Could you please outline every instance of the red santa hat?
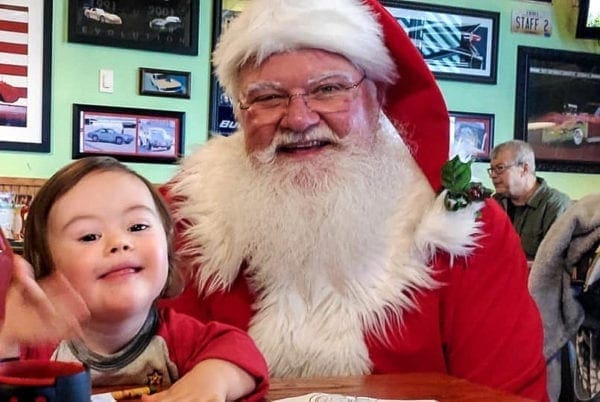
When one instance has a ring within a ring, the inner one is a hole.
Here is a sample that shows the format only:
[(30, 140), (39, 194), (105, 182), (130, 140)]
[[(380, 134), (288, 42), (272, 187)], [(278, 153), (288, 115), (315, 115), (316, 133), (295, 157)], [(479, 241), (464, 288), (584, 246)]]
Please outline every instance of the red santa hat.
[(318, 48), (342, 55), (364, 71), (369, 79), (386, 85), (385, 112), (392, 122), (402, 126), (401, 135), (435, 191), (440, 188), (441, 168), (448, 156), (449, 136), (449, 121), (444, 99), (426, 63), (396, 19), (376, 0), (251, 0), (240, 15), (224, 29), (213, 55), (216, 74), (221, 84), (233, 101), (237, 103), (239, 92), (237, 76), (240, 67), (250, 61), (259, 64), (273, 54), (301, 48)]

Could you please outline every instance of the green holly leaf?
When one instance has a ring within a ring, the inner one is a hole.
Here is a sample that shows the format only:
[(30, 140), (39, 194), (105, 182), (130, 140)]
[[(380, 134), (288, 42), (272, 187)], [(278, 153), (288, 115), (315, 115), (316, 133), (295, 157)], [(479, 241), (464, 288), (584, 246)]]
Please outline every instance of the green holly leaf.
[(471, 168), (472, 160), (463, 163), (458, 156), (456, 156), (445, 163), (442, 169), (442, 186), (451, 192), (456, 193), (461, 193), (467, 191), (469, 188), (471, 180)]
[(463, 163), (457, 155), (454, 158), (446, 162), (442, 169), (442, 185), (447, 190), (444, 199), (444, 205), (447, 210), (454, 211), (464, 208), (473, 201), (482, 201), (491, 196), (492, 190), (485, 188), (480, 182), (471, 182), (471, 168), (472, 160)]

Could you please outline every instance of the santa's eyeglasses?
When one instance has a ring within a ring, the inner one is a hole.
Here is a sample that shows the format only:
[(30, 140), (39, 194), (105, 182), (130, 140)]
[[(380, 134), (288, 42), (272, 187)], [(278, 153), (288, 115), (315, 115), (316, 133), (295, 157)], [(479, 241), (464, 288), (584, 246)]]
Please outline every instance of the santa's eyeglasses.
[(355, 90), (362, 84), (366, 77), (364, 73), (361, 78), (356, 82), (348, 84), (348, 83), (333, 81), (327, 81), (316, 84), (303, 93), (296, 93), (290, 94), (280, 90), (270, 88), (263, 90), (256, 91), (250, 98), (239, 102), (239, 108), (242, 110), (249, 110), (260, 113), (265, 112), (282, 111), (286, 109), (293, 98), (298, 97), (302, 97), (306, 105), (311, 111), (319, 113), (331, 113), (340, 112), (348, 109), (348, 105), (355, 97)]

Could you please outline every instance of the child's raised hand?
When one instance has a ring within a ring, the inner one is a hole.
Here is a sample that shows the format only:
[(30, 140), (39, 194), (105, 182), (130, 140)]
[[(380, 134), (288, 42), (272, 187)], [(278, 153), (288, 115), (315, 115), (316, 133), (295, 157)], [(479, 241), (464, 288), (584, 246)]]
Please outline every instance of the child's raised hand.
[(4, 344), (33, 343), (53, 341), (80, 337), (81, 333), (80, 323), (88, 319), (90, 314), (84, 301), (64, 276), (57, 272), (39, 281), (35, 280), (32, 267), (26, 260), (19, 256), (14, 256), (13, 273), (12, 281), (6, 297), (6, 312), (5, 319), (0, 329), (0, 337)]

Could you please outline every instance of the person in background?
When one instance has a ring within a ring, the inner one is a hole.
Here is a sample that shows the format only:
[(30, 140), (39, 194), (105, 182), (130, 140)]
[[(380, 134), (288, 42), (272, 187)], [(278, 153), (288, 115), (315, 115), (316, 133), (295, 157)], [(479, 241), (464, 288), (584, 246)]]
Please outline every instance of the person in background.
[(503, 206), (521, 239), (521, 245), (529, 261), (534, 260), (538, 248), (545, 235), (558, 216), (562, 214), (571, 204), (570, 198), (565, 194), (548, 186), (543, 178), (536, 176), (535, 157), (532, 147), (526, 142), (519, 140), (513, 140), (496, 145), (490, 153), (491, 165), (488, 171), (496, 192), (493, 197)]
[[(447, 159), (449, 143), (449, 117), (440, 91), (424, 60), (394, 17), (376, 0), (252, 0), (222, 34), (213, 56), (218, 78), (231, 99), (241, 129), (229, 137), (215, 137), (184, 160), (175, 176), (162, 189), (168, 198), (177, 224), (177, 254), (188, 271), (189, 282), (185, 294), (167, 304), (196, 317), (221, 320), (248, 331), (267, 360), (271, 377), (345, 376), (373, 373), (442, 372), (541, 401), (546, 399), (541, 319), (528, 290), (526, 261), (513, 228), (496, 201), (473, 198), (456, 210), (445, 209), (446, 195), (462, 199), (465, 194), (440, 193), (441, 169)], [(467, 164), (449, 164), (449, 176), (471, 174)]]
[[(540, 310), (544, 327), (544, 354), (547, 360), (548, 392), (551, 401), (596, 401), (600, 395), (600, 384), (597, 380), (600, 373), (599, 356), (597, 347), (600, 317), (598, 283), (600, 263), (600, 193), (593, 193), (583, 197), (569, 207), (554, 223), (540, 244), (538, 255), (533, 263), (529, 278), (529, 289)], [(574, 355), (576, 350), (577, 358), (569, 357)]]
[(91, 157), (79, 160), (63, 168), (46, 182), (33, 201), (26, 224), (24, 255), (28, 262), (16, 255), (14, 280), (8, 292), (5, 320), (0, 324), (0, 357), (80, 361), (89, 367), (93, 386), (146, 385), (167, 389), (144, 399), (148, 401), (175, 400), (262, 400), (268, 385), (266, 363), (249, 336), (239, 329), (215, 322), (204, 324), (190, 317), (165, 308), (156, 308), (155, 303), (159, 297), (172, 295), (181, 290), (181, 282), (174, 269), (171, 241), (172, 223), (168, 209), (160, 195), (147, 180), (110, 157)]

